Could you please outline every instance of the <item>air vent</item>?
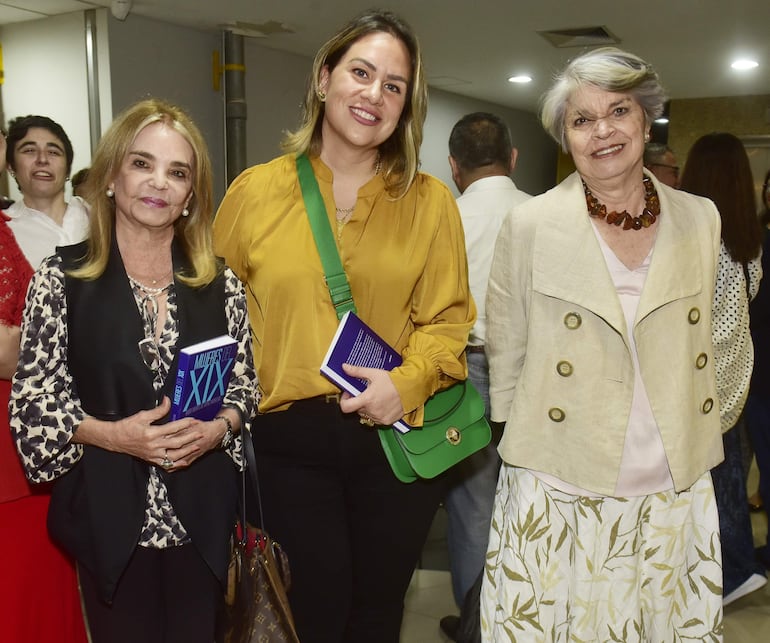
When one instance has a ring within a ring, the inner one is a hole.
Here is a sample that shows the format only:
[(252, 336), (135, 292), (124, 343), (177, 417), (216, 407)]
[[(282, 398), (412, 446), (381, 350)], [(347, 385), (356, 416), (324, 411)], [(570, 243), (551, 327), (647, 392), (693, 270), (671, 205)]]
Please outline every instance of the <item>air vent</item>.
[(613, 45), (618, 45), (621, 41), (604, 26), (563, 29), (544, 31), (537, 32), (555, 47), (560, 48)]

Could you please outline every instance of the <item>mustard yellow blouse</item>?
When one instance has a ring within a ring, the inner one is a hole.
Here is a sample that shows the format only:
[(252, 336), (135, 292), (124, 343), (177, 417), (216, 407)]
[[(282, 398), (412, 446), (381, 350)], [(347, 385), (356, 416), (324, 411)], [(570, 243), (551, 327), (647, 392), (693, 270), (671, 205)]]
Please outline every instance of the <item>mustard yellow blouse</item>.
[[(433, 393), (467, 376), (464, 349), (477, 312), (469, 291), (463, 231), (455, 200), (445, 185), (429, 175), (419, 174), (404, 198), (393, 200), (386, 194), (382, 177), (376, 176), (361, 188), (351, 220), (337, 231), (331, 171), (319, 158), (311, 159), (360, 317), (402, 354), (404, 364), (390, 373), (410, 422), (422, 423), (422, 404)], [(286, 409), (293, 401), (339, 391), (318, 370), (338, 324), (302, 199), (293, 155), (286, 155), (246, 170), (230, 185), (214, 222), (215, 249), (245, 284), (254, 341), (254, 357), (262, 394), (260, 412)]]

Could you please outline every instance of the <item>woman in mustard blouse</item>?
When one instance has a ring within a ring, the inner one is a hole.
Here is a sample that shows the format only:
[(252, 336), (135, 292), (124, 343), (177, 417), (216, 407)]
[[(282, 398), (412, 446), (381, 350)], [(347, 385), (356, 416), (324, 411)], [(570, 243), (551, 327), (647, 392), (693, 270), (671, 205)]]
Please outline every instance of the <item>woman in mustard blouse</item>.
[[(372, 10), (352, 20), (316, 54), (300, 128), (285, 138), (285, 156), (247, 170), (230, 185), (214, 225), (216, 250), (246, 284), (262, 396), (254, 432), (267, 529), (286, 549), (292, 565), (291, 604), (302, 643), (343, 641), (398, 642), (404, 594), (444, 487), (443, 479), (406, 485), (396, 480), (384, 456), (374, 424), (388, 425), (403, 417), (411, 424), (422, 424), (422, 404), (433, 393), (467, 377), (463, 352), (476, 312), (468, 288), (463, 232), (454, 198), (444, 183), (417, 171), (427, 95), (418, 42), (408, 26), (391, 13)], [(350, 373), (369, 381), (368, 389), (355, 399), (343, 394), (318, 371), (338, 324), (298, 183), (295, 158), (303, 152), (310, 158), (360, 317), (402, 354), (404, 364), (391, 372), (351, 367)]]

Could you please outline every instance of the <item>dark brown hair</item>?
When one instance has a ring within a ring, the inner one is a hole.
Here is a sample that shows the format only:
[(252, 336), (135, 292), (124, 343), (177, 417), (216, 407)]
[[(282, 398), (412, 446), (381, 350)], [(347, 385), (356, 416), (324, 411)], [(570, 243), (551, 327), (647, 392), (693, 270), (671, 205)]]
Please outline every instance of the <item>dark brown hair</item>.
[(760, 220), (763, 225), (767, 225), (770, 224), (770, 206), (768, 206), (768, 200), (767, 195), (770, 188), (770, 171), (769, 169), (765, 176), (761, 194), (762, 202), (762, 207), (760, 216)]
[(722, 221), (722, 239), (733, 261), (745, 263), (757, 257), (760, 251), (762, 238), (761, 229), (757, 214), (753, 182), (749, 160), (742, 142), (734, 135), (727, 133), (710, 133), (698, 139), (690, 149), (681, 181), (682, 190), (711, 199), (717, 205)]

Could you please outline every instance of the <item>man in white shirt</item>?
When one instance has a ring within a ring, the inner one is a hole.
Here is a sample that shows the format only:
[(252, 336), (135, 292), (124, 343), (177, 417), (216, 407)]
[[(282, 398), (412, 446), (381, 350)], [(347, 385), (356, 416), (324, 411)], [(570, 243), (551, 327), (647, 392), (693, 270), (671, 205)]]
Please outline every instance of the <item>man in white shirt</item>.
[(50, 118), (38, 115), (30, 115), (13, 119), (10, 123), (7, 138), (6, 160), (9, 172), (15, 179), (23, 197), (7, 209), (6, 214), (10, 217), (9, 226), (13, 231), (19, 246), (34, 269), (38, 268), (43, 259), (54, 253), (56, 247), (68, 245), (82, 241), (88, 234), (88, 209), (84, 201), (78, 197), (73, 197), (69, 202), (65, 202), (65, 185), (70, 173), (74, 154), (71, 142), (63, 128)]
[[(484, 399), (489, 419), (489, 381), (487, 360), (484, 351), (486, 321), (485, 304), (487, 285), (496, 239), (504, 218), (519, 204), (531, 197), (518, 189), (510, 177), (516, 163), (518, 152), (512, 145), (509, 129), (500, 118), (490, 113), (476, 112), (465, 116), (454, 126), (449, 139), (449, 160), (453, 179), (461, 195), (457, 201), (464, 227), (468, 260), (470, 288), (477, 307), (477, 320), (470, 333), (467, 354), (469, 378)], [(447, 537), (454, 596), (458, 605), (462, 605), (465, 596), (483, 568), (488, 541), (488, 535), (500, 462), (496, 449), (500, 435), (496, 435), (488, 447), (459, 464), (454, 470), (457, 480), (446, 497), (445, 504), (448, 515)], [(454, 640), (460, 618), (452, 616), (441, 619), (441, 629)]]

